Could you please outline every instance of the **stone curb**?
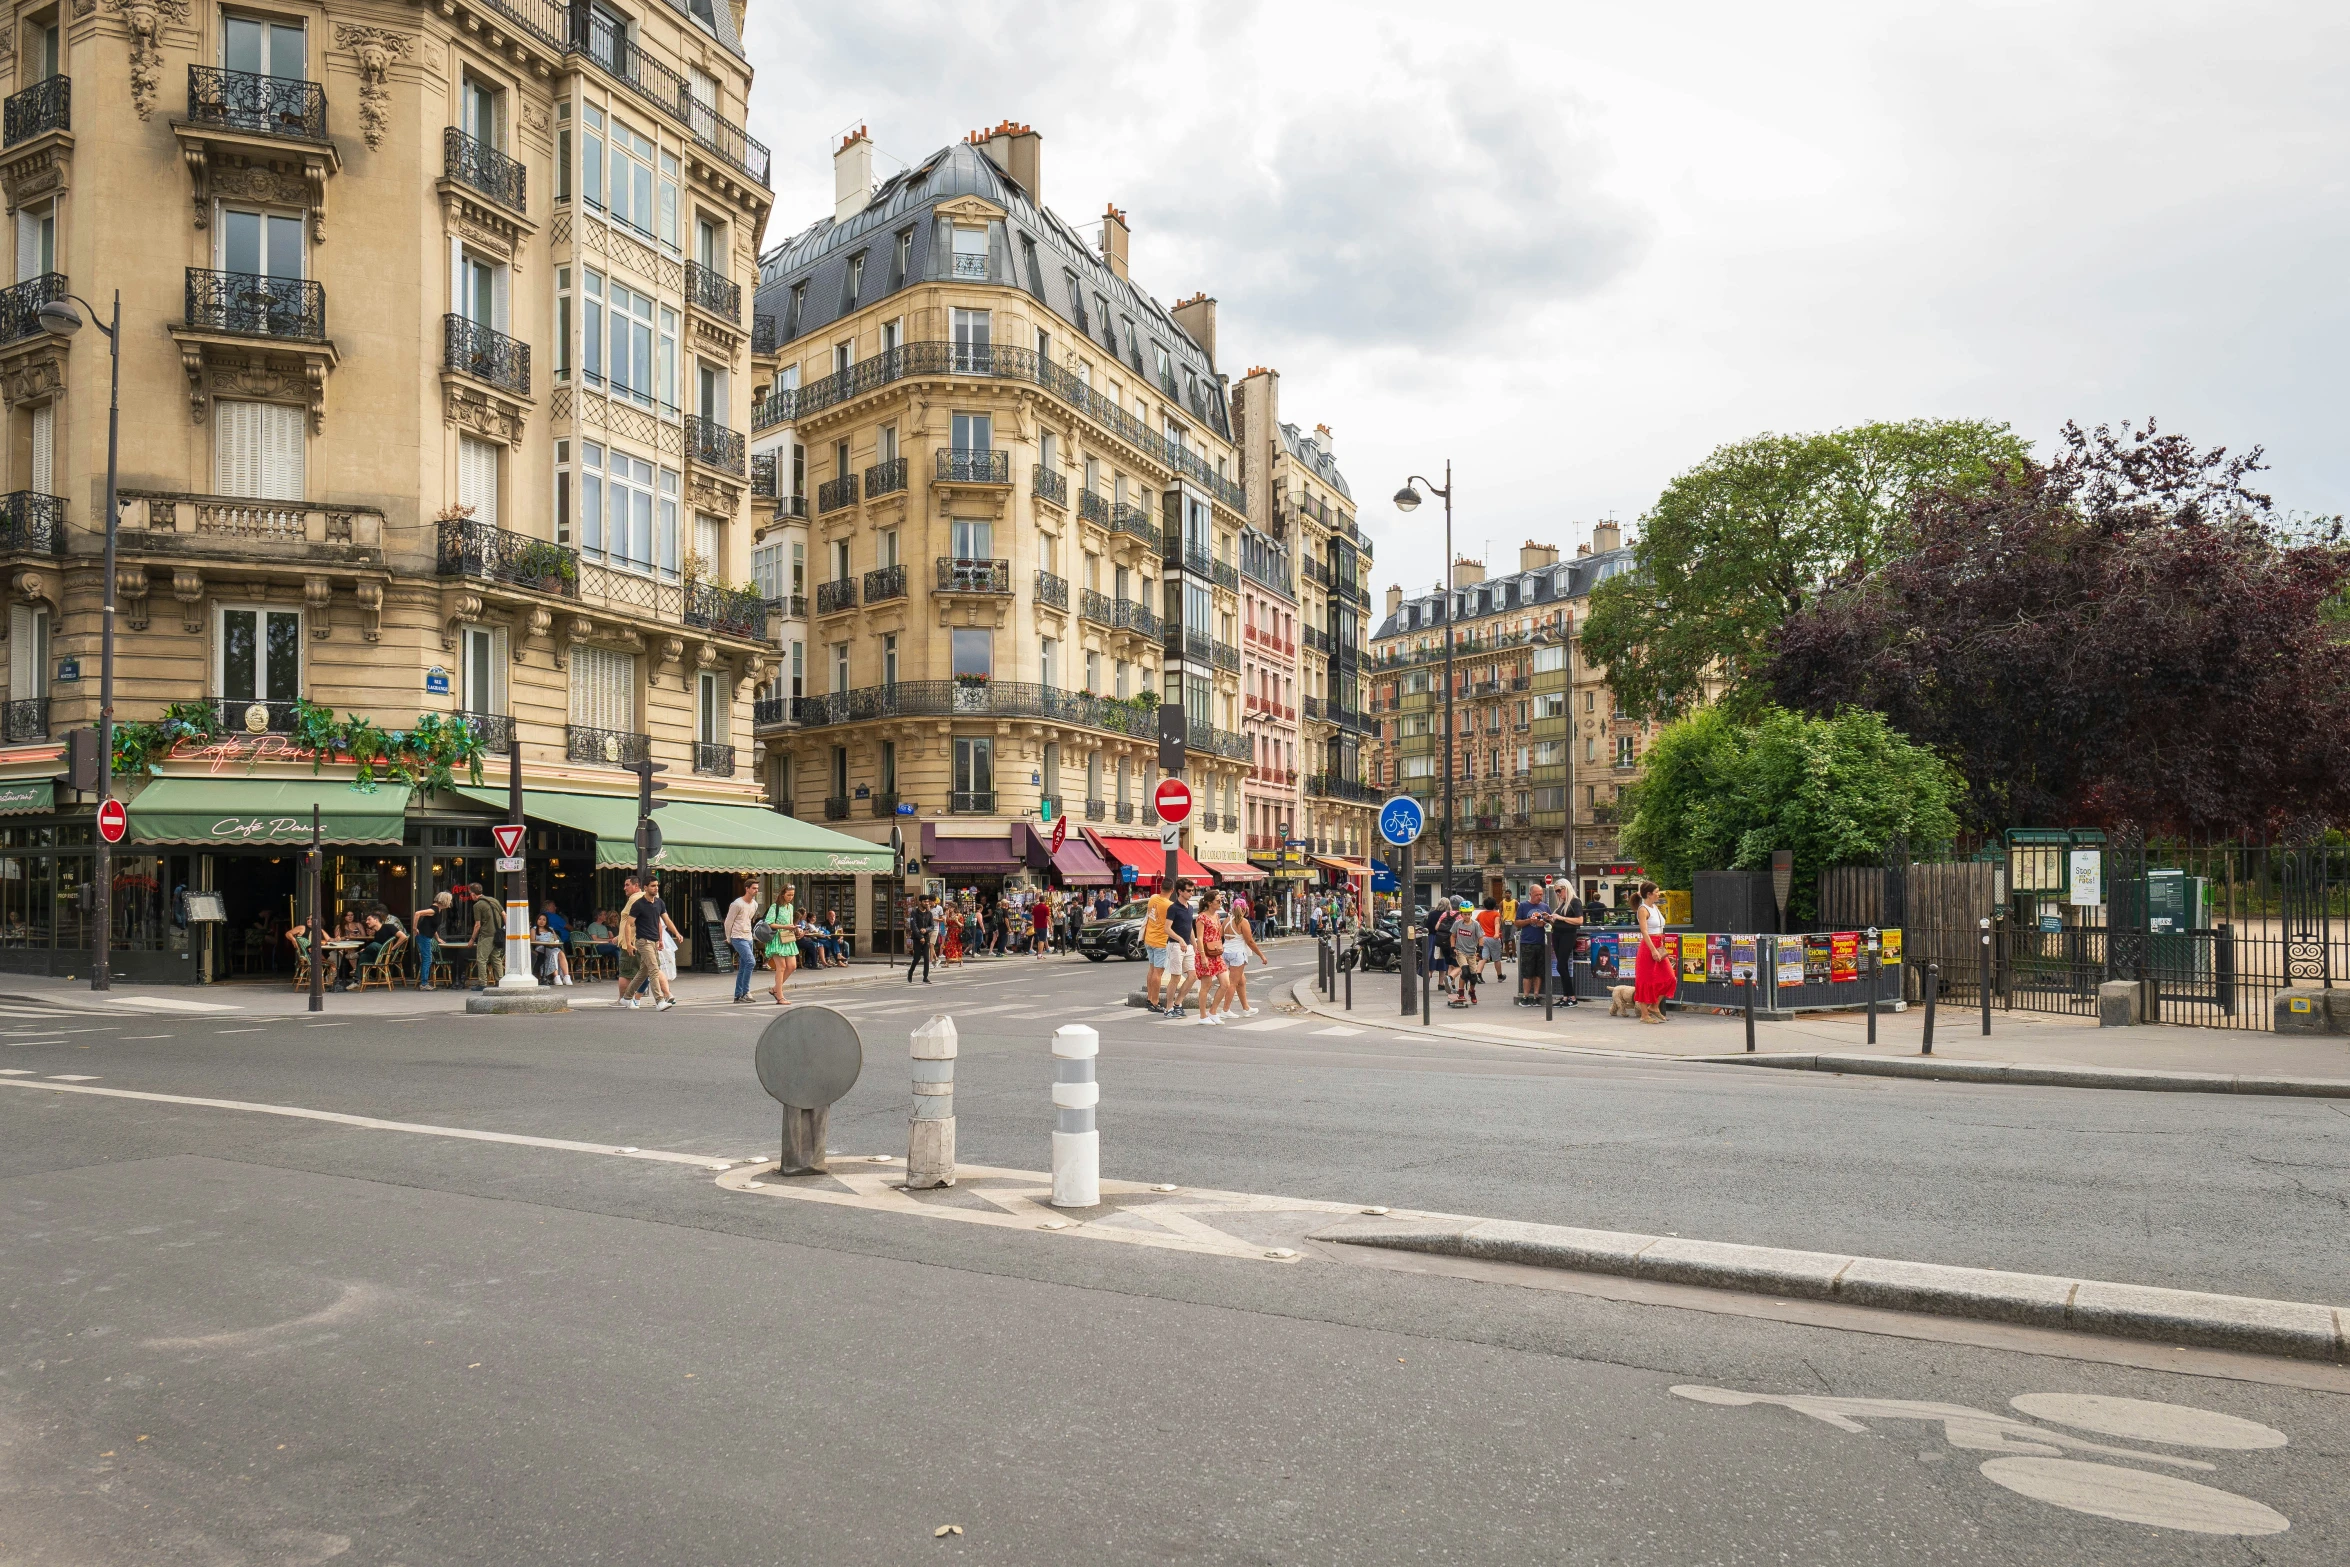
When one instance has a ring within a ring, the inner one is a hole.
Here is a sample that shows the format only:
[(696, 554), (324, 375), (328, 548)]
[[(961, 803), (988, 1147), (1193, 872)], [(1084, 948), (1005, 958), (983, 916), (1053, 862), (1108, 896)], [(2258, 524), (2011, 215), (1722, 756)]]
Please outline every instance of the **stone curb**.
[(1716, 1288), (2335, 1363), (2350, 1363), (2350, 1312), (2328, 1306), (2026, 1274), (1496, 1220), (1431, 1219), (1415, 1222), (1402, 1216), (1380, 1221), (1349, 1220), (1308, 1236), (1317, 1241), (1507, 1262)]

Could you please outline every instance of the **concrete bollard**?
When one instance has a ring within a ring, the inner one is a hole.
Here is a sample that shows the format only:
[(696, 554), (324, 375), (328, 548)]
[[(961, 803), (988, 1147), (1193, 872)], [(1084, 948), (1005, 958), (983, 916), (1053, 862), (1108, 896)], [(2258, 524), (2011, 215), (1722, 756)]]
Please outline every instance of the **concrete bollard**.
[(958, 1052), (958, 1031), (950, 1016), (935, 1015), (912, 1032), (913, 1107), (910, 1121), (906, 1184), (909, 1189), (929, 1189), (956, 1184), (955, 1123), (953, 1092), (954, 1063)]
[(1052, 1138), (1052, 1205), (1060, 1207), (1091, 1207), (1099, 1204), (1099, 1149), (1095, 1110), (1099, 1098), (1096, 1070), (1099, 1046), (1098, 1031), (1080, 1024), (1059, 1027), (1051, 1042), (1054, 1070), (1052, 1100), (1056, 1110), (1056, 1123)]

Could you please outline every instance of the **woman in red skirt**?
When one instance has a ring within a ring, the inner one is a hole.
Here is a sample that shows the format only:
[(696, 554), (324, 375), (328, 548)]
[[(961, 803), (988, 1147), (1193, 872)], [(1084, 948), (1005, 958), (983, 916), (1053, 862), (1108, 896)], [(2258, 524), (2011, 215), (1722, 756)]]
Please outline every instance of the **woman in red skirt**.
[(1638, 913), (1640, 939), (1636, 952), (1634, 997), (1642, 1023), (1664, 1023), (1663, 1003), (1677, 992), (1677, 953), (1665, 934), (1665, 923), (1655, 883), (1642, 883)]

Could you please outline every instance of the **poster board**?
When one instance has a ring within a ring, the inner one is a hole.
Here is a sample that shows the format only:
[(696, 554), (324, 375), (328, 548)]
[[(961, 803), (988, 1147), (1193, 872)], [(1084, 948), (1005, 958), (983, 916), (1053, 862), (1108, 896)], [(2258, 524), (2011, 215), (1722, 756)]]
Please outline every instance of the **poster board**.
[(1729, 978), (1732, 982), (1751, 983), (1757, 978), (1758, 954), (1758, 941), (1754, 935), (1734, 935), (1727, 938)]
[(1700, 933), (1684, 933), (1679, 937), (1680, 949), (1680, 977), (1695, 982), (1704, 981), (1707, 970), (1708, 938)]
[(1859, 973), (1858, 961), (1862, 938), (1858, 932), (1836, 932), (1830, 934), (1830, 983), (1842, 983), (1858, 981)]

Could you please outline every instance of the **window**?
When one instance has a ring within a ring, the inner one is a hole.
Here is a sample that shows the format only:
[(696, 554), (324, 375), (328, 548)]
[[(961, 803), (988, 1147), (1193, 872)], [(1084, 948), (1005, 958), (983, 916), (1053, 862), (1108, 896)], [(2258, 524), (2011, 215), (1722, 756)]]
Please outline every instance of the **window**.
[(838, 642), (831, 645), (832, 691), (837, 694), (849, 690), (849, 651), (847, 642)]
[(806, 298), (807, 284), (801, 281), (791, 288), (787, 321), (784, 336), (787, 341), (799, 336)]
[(580, 189), (585, 201), (600, 210), (604, 203), (604, 118), (601, 110), (593, 104), (583, 105), (583, 123), (580, 141)]
[(1101, 293), (1097, 292), (1093, 296), (1095, 313), (1100, 319), (1104, 341), (1114, 355), (1117, 351), (1117, 338), (1107, 300)]
[(894, 688), (898, 682), (899, 668), (898, 634), (885, 634), (883, 641), (883, 684), (885, 688)]
[(1427, 756), (1403, 757), (1401, 767), (1401, 776), (1406, 779), (1426, 779), (1434, 776), (1435, 768), (1435, 759)]
[(1057, 688), (1059, 684), (1059, 640), (1050, 637), (1041, 639), (1040, 650), (1040, 684), (1048, 688)]
[(954, 741), (953, 808), (967, 810), (993, 810), (992, 738), (976, 736), (957, 736)]
[(572, 366), (574, 305), (572, 294), (572, 276), (570, 267), (558, 267), (557, 272), (557, 288), (554, 374), (558, 383), (570, 380)]
[(306, 40), (304, 27), (298, 22), (267, 20), (230, 14), (223, 17), (222, 67), (228, 70), (292, 80), (306, 80)]
[(500, 465), (504, 448), (498, 444), (461, 434), (459, 438), (457, 499), (460, 507), (469, 508), (472, 520), (495, 526), (499, 521)]
[(459, 95), (463, 132), (476, 141), (494, 148), (503, 148), (505, 144), (504, 130), (503, 93), (493, 84), (467, 72)]
[(47, 609), (20, 603), (10, 606), (9, 694), (10, 700), (29, 700), (47, 696), (49, 692), (51, 622)]
[(636, 700), (635, 661), (631, 654), (586, 644), (574, 645), (570, 658), (569, 719), (571, 725), (620, 733), (635, 733)]
[(304, 275), (303, 219), (298, 215), (223, 207), (219, 216), (217, 257), (220, 269), (231, 273), (282, 279), (301, 279)]
[(751, 555), (753, 585), (762, 597), (771, 600), (783, 597), (787, 591), (784, 582), (784, 544), (777, 543), (753, 547)]
[(1566, 650), (1564, 646), (1537, 647), (1533, 653), (1532, 669), (1536, 673), (1563, 671), (1566, 666)]
[(952, 276), (957, 279), (985, 281), (988, 276), (988, 230), (981, 228), (958, 226), (953, 230), (953, 255)]
[(992, 367), (990, 311), (955, 308), (950, 312), (953, 353), (953, 369), (960, 371), (984, 370)]
[(304, 498), (304, 410), (296, 406), (221, 398), (214, 403), (214, 492), (221, 495), (296, 502)]
[(1635, 749), (1636, 737), (1625, 735), (1616, 738), (1616, 748), (1615, 765), (1619, 767), (1630, 767), (1635, 765), (1636, 757)]
[(1532, 760), (1535, 765), (1546, 766), (1562, 764), (1567, 761), (1567, 748), (1564, 741), (1541, 741), (1532, 746)]
[(883, 792), (894, 795), (897, 789), (897, 753), (895, 740), (884, 740), (881, 745), (880, 772), (880, 786)]
[(900, 532), (894, 528), (880, 531), (878, 542), (877, 566), (884, 569), (901, 564)]
[(721, 677), (713, 672), (703, 671), (697, 677), (697, 740), (704, 745), (723, 745), (728, 743), (730, 732), (730, 706)]
[(892, 285), (893, 290), (904, 286), (909, 277), (914, 235), (910, 228), (898, 232), (895, 238)]
[(17, 281), (27, 281), (56, 271), (55, 218), (53, 202), (19, 208), (17, 216)]
[(1039, 433), (1039, 463), (1050, 473), (1058, 467), (1058, 438), (1052, 431), (1044, 431)]
[(846, 339), (835, 343), (833, 347), (833, 374), (844, 374), (852, 368), (854, 361), (854, 339)]
[(215, 684), (222, 698), (239, 702), (296, 700), (301, 694), (301, 616), (298, 611), (254, 608), (222, 607), (217, 625)]
[(487, 626), (467, 625), (462, 630), (460, 640), (459, 701), (461, 711), (483, 714), (503, 714), (506, 702), (504, 644), (504, 630)]
[(846, 581), (852, 575), (851, 566), (850, 541), (843, 539), (834, 541), (832, 550), (833, 574), (832, 581)]
[(867, 253), (860, 251), (850, 257), (844, 276), (844, 283), (839, 313), (844, 316), (854, 311), (860, 301)]
[(704, 580), (722, 582), (727, 578), (724, 555), (725, 521), (713, 515), (697, 512), (694, 517), (694, 539), (693, 552), (699, 567), (699, 576)]
[(795, 640), (791, 645), (790, 694), (796, 698), (805, 695), (805, 643)]
[(727, 406), (726, 373), (724, 368), (697, 358), (695, 362), (695, 413), (704, 420), (724, 424)]
[[(649, 238), (658, 237), (653, 142), (616, 117), (609, 119), (607, 139), (608, 167), (606, 210), (610, 218)], [(673, 215), (666, 241), (673, 251), (676, 240)], [(674, 184), (664, 181), (672, 208), (674, 203)]]
[(830, 791), (833, 798), (845, 801), (849, 794), (848, 771), (848, 755), (846, 746), (835, 746), (830, 749)]
[(1119, 660), (1114, 665), (1115, 682), (1113, 695), (1120, 700), (1127, 700), (1130, 695), (1130, 665), (1127, 661)]
[(573, 171), (572, 156), (573, 134), (571, 124), (572, 104), (567, 100), (557, 104), (558, 129), (555, 168), (556, 185), (555, 198), (558, 202), (568, 201), (572, 194)]
[(1082, 689), (1089, 694), (1099, 694), (1101, 687), (1100, 678), (1101, 654), (1096, 650), (1088, 649), (1085, 654), (1084, 681)]
[(880, 348), (886, 354), (893, 354), (902, 349), (904, 342), (904, 320), (901, 316), (883, 323), (880, 330)]
[(1595, 738), (1586, 738), (1584, 750), (1584, 761), (1588, 764), (1595, 764), (1597, 755), (1597, 744)]
[(959, 453), (986, 452), (992, 450), (992, 415), (984, 413), (955, 412), (952, 416), (952, 448)]
[(1157, 372), (1161, 386), (1170, 396), (1175, 395), (1175, 386), (1170, 355), (1164, 347), (1154, 343), (1153, 347)]
[(34, 494), (54, 495), (55, 469), (55, 403), (49, 402), (34, 407), (30, 413), (30, 488)]

